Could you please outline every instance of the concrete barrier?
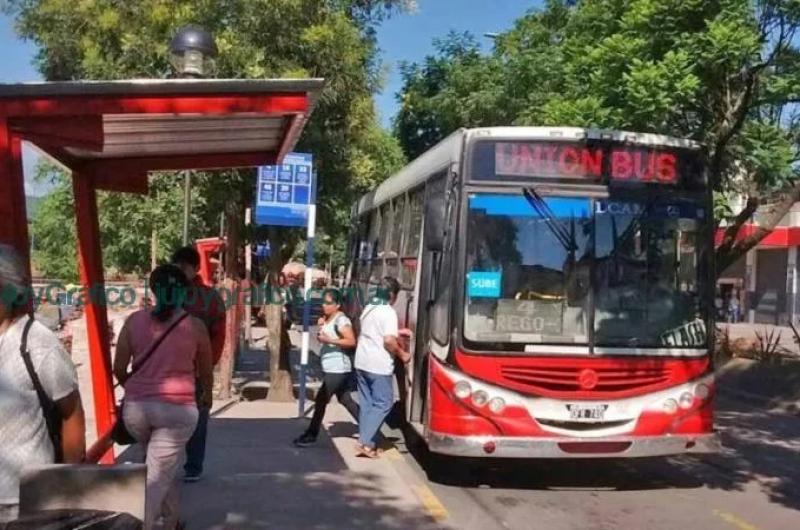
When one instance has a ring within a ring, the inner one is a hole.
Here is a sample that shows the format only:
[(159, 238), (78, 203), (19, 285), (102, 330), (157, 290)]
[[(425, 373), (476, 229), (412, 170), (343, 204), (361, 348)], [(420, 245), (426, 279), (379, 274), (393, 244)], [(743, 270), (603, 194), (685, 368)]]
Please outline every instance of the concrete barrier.
[(141, 520), (144, 520), (146, 477), (146, 466), (142, 464), (127, 464), (108, 466), (84, 465), (52, 465), (30, 468), (23, 474), (20, 484), (20, 516), (30, 515), (45, 510), (85, 509), (127, 513)]

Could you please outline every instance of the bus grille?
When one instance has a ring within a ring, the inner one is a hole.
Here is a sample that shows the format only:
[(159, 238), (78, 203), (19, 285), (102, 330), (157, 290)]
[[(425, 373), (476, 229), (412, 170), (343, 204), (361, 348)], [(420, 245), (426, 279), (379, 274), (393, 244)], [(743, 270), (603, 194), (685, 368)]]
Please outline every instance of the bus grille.
[(644, 391), (662, 386), (672, 380), (669, 368), (661, 366), (628, 369), (595, 367), (591, 369), (591, 386), (586, 384), (586, 367), (530, 367), (514, 365), (500, 366), (500, 373), (507, 381), (524, 386), (529, 392), (547, 395), (556, 394), (578, 394), (588, 392), (611, 395), (623, 393), (628, 394), (633, 391)]

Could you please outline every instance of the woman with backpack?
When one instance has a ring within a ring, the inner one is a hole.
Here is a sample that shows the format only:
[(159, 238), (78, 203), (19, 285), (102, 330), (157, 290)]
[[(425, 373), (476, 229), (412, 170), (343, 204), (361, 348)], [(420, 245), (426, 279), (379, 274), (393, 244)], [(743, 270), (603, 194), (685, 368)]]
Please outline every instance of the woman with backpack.
[(359, 415), (358, 406), (352, 398), (350, 393), (352, 384), (352, 355), (357, 342), (351, 321), (341, 310), (342, 300), (341, 293), (336, 289), (327, 289), (323, 295), (322, 310), (324, 315), (320, 318), (317, 339), (321, 346), (319, 354), (323, 372), (323, 383), (316, 395), (314, 413), (310, 423), (305, 432), (293, 441), (297, 447), (306, 447), (316, 442), (326, 408), (332, 397), (336, 395), (339, 402), (357, 419)]

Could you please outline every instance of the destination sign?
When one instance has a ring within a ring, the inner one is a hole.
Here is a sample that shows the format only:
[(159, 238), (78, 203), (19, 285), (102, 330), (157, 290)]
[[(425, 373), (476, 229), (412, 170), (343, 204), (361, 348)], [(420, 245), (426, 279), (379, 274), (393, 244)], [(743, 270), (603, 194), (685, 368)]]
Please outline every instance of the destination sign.
[[(490, 178), (499, 179), (506, 177), (534, 177), (589, 180), (598, 182), (608, 180), (619, 182), (632, 182), (674, 185), (680, 182), (692, 166), (685, 158), (694, 158), (694, 154), (688, 151), (665, 148), (654, 148), (616, 144), (597, 145), (592, 143), (543, 142), (494, 142), (494, 170)], [(486, 179), (479, 175), (474, 178)]]
[(506, 299), (500, 299), (497, 306), (495, 331), (500, 332), (541, 334), (548, 335), (560, 335), (562, 331), (562, 316), (563, 306), (561, 302), (525, 301)]

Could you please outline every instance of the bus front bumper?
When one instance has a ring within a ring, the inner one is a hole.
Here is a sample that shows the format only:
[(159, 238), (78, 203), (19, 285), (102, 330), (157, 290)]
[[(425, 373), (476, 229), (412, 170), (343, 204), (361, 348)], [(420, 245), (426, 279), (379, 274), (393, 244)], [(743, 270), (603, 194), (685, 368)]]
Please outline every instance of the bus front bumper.
[(717, 453), (721, 448), (718, 434), (652, 436), (579, 439), (575, 438), (540, 438), (477, 436), (461, 436), (429, 432), (426, 437), (429, 448), (432, 452), (455, 456), (470, 457), (527, 458), (629, 458), (663, 456), (689, 453), (696, 454)]

